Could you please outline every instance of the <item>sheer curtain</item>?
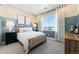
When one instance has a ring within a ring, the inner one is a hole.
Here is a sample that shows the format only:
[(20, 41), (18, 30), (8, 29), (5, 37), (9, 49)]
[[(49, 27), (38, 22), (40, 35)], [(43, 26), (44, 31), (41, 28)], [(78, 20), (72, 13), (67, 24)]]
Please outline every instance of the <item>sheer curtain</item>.
[(57, 21), (57, 27), (56, 36), (55, 34), (57, 41), (59, 41), (64, 42), (65, 36), (65, 20), (64, 15), (65, 17), (64, 12), (64, 8), (63, 7), (65, 6), (61, 6), (61, 7), (56, 9)]

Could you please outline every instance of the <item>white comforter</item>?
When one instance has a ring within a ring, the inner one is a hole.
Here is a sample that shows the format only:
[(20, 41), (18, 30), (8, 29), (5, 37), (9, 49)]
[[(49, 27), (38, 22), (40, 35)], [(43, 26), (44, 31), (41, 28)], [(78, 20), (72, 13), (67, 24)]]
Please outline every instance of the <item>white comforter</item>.
[(24, 32), (20, 33), (17, 33), (17, 37), (19, 41), (23, 44), (24, 48), (24, 51), (25, 49), (27, 54), (28, 50), (28, 39), (31, 39), (42, 35), (46, 35), (44, 33), (40, 32)]

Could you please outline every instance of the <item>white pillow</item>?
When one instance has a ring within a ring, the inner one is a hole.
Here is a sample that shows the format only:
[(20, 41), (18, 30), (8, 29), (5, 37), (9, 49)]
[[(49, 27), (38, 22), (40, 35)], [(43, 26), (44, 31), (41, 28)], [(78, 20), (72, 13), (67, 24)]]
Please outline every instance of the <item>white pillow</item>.
[(26, 32), (33, 31), (32, 28), (33, 27), (27, 27), (25, 28), (19, 28), (19, 32)]
[(26, 32), (26, 28), (19, 28), (19, 32)]
[(33, 31), (32, 28), (33, 27), (29, 27), (28, 26), (27, 31)]

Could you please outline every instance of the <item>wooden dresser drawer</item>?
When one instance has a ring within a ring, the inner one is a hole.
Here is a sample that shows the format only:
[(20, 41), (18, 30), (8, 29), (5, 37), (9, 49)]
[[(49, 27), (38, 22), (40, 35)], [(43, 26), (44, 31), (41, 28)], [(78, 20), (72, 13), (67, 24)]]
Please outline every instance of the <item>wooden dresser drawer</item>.
[(79, 54), (79, 42), (77, 40), (76, 43), (76, 53)]

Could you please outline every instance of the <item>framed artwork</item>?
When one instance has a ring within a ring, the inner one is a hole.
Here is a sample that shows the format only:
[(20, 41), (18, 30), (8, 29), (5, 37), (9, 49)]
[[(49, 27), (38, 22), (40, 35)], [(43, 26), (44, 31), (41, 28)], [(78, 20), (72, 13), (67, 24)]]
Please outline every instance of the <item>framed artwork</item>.
[(25, 16), (21, 15), (18, 15), (18, 25), (24, 25), (25, 23)]
[(28, 17), (26, 17), (26, 25), (31, 25), (31, 19)]

